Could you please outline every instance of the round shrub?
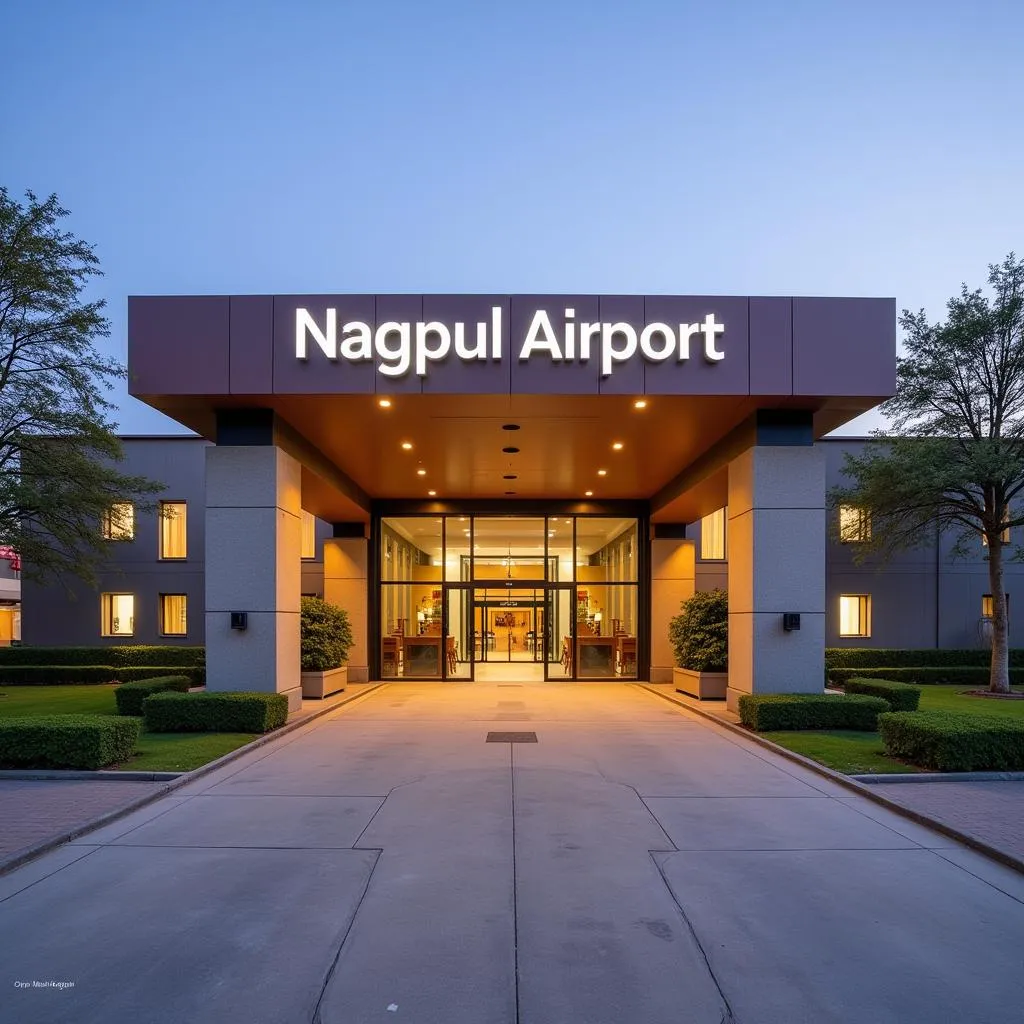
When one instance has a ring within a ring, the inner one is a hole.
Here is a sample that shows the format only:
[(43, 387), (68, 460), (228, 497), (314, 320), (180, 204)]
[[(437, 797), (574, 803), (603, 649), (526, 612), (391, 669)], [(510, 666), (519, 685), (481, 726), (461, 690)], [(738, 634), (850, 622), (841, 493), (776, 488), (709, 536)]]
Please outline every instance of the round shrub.
[(301, 670), (306, 671), (326, 671), (341, 667), (346, 661), (355, 640), (346, 611), (319, 598), (304, 596), (301, 600)]
[(681, 613), (670, 620), (669, 637), (678, 667), (700, 672), (727, 672), (728, 653), (727, 647), (728, 613), (728, 599), (726, 590), (717, 589), (698, 593), (683, 602)]

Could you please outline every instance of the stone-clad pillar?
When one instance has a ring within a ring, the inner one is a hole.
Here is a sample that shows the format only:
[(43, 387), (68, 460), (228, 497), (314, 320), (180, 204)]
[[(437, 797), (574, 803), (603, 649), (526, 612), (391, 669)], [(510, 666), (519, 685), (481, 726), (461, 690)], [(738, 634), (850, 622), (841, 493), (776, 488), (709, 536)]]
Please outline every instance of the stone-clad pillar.
[[(741, 693), (821, 692), (823, 688), (825, 623), (825, 557), (826, 535), (824, 453), (810, 443), (753, 445), (730, 462), (728, 474), (728, 560), (729, 628), (728, 705), (734, 711)], [(783, 612), (800, 613), (800, 630), (783, 630)]]
[[(301, 706), (299, 639), (299, 622), (301, 579), (301, 479), (299, 462), (274, 445), (217, 446), (206, 449), (206, 546), (205, 553), (207, 690), (213, 691), (250, 690), (286, 693), (291, 711)], [(248, 626), (244, 631), (231, 628), (231, 612), (246, 612)]]
[(354, 643), (348, 658), (348, 678), (350, 682), (365, 682), (369, 679), (368, 656), (367, 571), (368, 559), (368, 540), (364, 537), (339, 537), (324, 541), (324, 600), (344, 609), (348, 614), (354, 637)]

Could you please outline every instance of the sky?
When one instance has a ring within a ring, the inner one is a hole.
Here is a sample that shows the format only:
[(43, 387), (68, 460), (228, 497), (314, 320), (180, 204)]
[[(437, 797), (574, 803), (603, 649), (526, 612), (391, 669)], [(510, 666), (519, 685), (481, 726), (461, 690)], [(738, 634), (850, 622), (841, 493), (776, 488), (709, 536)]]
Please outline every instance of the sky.
[[(126, 298), (130, 294), (404, 292), (881, 295), (939, 318), (962, 282), (983, 286), (988, 265), (1024, 248), (1023, 4), (1016, 2), (785, 0), (743, 2), (351, 0), (116, 2), (112, 0), (0, 0), (4, 58), (0, 71), (0, 183), (15, 195), (56, 193), (71, 212), (66, 226), (94, 245), (106, 275), (92, 289), (107, 301), (112, 330), (106, 349), (125, 358)], [(123, 432), (176, 432), (183, 428), (128, 396), (122, 385), (113, 394)], [(880, 421), (869, 413), (842, 431), (861, 434)]]

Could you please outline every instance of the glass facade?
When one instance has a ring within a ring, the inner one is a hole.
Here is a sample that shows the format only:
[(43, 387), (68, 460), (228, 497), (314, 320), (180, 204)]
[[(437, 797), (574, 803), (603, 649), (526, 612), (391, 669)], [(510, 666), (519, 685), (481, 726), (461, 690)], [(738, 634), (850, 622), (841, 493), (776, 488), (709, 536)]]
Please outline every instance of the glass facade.
[(187, 555), (187, 506), (185, 502), (160, 501), (160, 559), (185, 559)]
[(379, 666), (381, 677), (452, 679), (498, 678), (492, 672), (530, 668), (530, 678), (627, 679), (637, 678), (641, 566), (639, 522), (636, 518), (592, 515), (423, 515), (384, 517), (377, 521)]

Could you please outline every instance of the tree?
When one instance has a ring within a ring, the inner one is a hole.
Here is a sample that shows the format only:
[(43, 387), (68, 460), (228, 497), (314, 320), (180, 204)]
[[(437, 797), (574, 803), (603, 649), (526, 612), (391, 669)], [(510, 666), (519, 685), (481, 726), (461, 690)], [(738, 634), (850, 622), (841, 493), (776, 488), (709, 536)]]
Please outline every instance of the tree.
[(934, 537), (936, 531), (953, 533), (957, 555), (985, 544), (992, 604), (991, 691), (1010, 693), (1008, 670), (1008, 625), (1004, 583), (1005, 556), (1021, 557), (1021, 547), (1008, 541), (1007, 529), (1024, 525), (1024, 322), (1024, 263), (1012, 253), (1000, 264), (989, 265), (990, 296), (964, 286), (947, 303), (947, 321), (930, 324), (924, 312), (902, 311), (905, 353), (898, 361), (896, 394), (880, 408), (891, 421), (891, 430), (874, 432), (889, 439), (857, 456), (848, 455), (843, 469), (852, 484), (830, 491), (830, 504), (857, 506), (870, 517), (870, 536), (860, 547), (858, 559), (915, 547)]
[(42, 202), (30, 191), (22, 205), (0, 187), (0, 543), (19, 550), (27, 574), (37, 578), (69, 572), (91, 581), (105, 548), (99, 524), (117, 503), (133, 502), (145, 506), (161, 485), (117, 470), (123, 454), (110, 417), (113, 407), (105, 396), (113, 380), (126, 375), (122, 365), (98, 352), (95, 340), (110, 335), (102, 301), (85, 301), (82, 294), (90, 279), (101, 274), (93, 248), (61, 228), (60, 221), (68, 215), (54, 195)]

